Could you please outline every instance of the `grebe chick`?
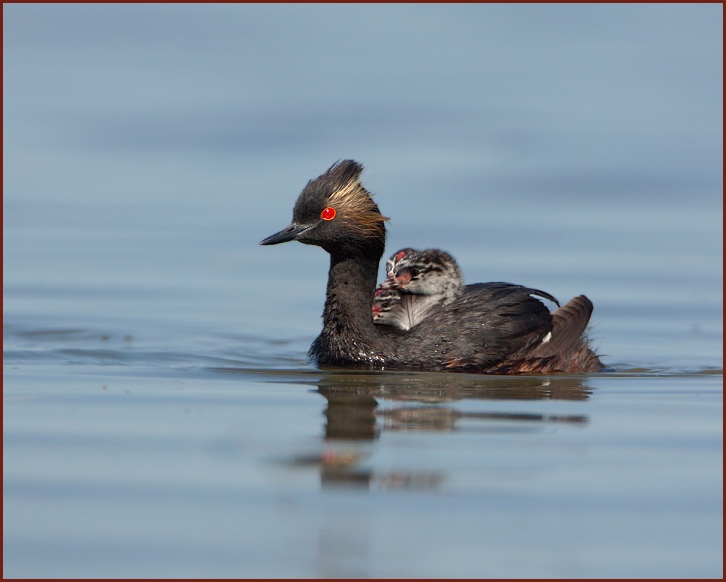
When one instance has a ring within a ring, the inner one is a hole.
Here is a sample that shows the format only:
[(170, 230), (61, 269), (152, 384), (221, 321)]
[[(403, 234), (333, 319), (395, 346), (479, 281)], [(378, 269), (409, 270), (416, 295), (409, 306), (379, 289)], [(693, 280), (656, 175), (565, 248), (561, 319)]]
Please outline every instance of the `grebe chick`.
[(383, 289), (381, 285), (374, 292), (372, 308), (372, 318), (374, 323), (378, 325), (385, 325), (394, 327), (398, 329), (409, 329), (411, 326), (404, 308), (401, 304), (402, 297), (399, 291), (391, 289)]
[(408, 248), (397, 251), (387, 260), (387, 278), (378, 288), (374, 294), (372, 311), (374, 324), (389, 325), (406, 331), (417, 324), (431, 313), (454, 300), (464, 289), (463, 277), (457, 263), (451, 255), (438, 249), (427, 249), (423, 251)]
[(551, 298), (548, 294), (523, 286), (506, 283), (468, 284), (459, 297), (430, 314), (417, 325), (406, 331), (390, 330), (373, 323), (371, 313), (377, 273), (386, 240), (385, 218), (360, 180), (362, 165), (349, 159), (332, 165), (324, 174), (308, 182), (294, 205), (292, 224), (260, 242), (265, 246), (295, 240), (322, 248), (331, 255), (322, 330), (310, 349), (309, 356), (320, 366), (342, 366), (384, 369), (512, 374), (517, 373), (576, 373), (601, 371), (604, 367), (589, 346), (585, 331), (593, 309), (592, 303), (583, 295), (576, 297), (552, 314), (536, 296)]

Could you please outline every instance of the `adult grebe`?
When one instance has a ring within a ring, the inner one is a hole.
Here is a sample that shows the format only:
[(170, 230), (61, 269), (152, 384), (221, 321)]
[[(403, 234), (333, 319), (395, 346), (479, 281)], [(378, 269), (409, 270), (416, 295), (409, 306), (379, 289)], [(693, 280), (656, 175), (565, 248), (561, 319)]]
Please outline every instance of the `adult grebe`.
[(379, 369), (513, 374), (518, 373), (576, 373), (601, 371), (604, 367), (589, 345), (585, 330), (593, 309), (592, 302), (582, 294), (552, 313), (535, 295), (552, 297), (534, 289), (509, 283), (468, 284), (457, 298), (430, 314), (417, 325), (406, 331), (390, 330), (372, 323), (372, 306), (378, 268), (385, 246), (385, 218), (360, 182), (362, 166), (353, 160), (345, 160), (331, 166), (324, 174), (308, 183), (298, 198), (293, 210), (293, 222), (286, 228), (259, 243), (269, 245), (296, 240), (321, 247), (330, 254), (330, 265), (321, 333), (310, 348), (310, 356), (319, 366), (351, 366)]

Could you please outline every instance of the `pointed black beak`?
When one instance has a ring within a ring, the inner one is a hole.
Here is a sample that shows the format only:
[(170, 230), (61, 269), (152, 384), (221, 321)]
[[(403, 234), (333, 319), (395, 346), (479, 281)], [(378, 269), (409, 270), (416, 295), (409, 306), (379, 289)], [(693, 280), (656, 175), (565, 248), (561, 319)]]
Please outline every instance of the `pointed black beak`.
[(279, 232), (268, 237), (259, 243), (261, 245), (273, 245), (288, 242), (294, 240), (303, 233), (311, 229), (315, 225), (300, 225), (293, 223)]

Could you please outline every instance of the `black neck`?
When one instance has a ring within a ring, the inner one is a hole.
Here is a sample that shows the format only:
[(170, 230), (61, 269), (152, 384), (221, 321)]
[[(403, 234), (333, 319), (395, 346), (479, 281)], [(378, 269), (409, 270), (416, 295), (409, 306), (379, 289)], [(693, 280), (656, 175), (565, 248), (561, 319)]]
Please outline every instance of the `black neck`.
[(383, 245), (374, 249), (368, 248), (366, 252), (339, 254), (331, 254), (326, 300), (323, 316), (323, 329), (312, 350), (319, 364), (371, 363), (379, 360), (378, 354), (381, 338), (372, 320), (372, 302), (375, 289), (379, 262), (383, 252)]
[(338, 329), (352, 327), (360, 332), (367, 328), (373, 330), (371, 307), (375, 289), (380, 257), (344, 256), (331, 255), (331, 261), (328, 279), (326, 303), (323, 316), (324, 322), (324, 328), (334, 324)]

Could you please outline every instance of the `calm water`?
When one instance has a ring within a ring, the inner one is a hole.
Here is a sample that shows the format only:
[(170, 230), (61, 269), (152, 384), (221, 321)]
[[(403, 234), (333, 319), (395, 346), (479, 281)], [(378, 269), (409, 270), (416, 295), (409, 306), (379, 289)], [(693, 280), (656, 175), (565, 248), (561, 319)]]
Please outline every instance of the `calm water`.
[[(722, 6), (718, 5), (523, 6), (4, 5), (3, 314), (4, 318), (3, 519), (5, 577), (172, 577), (721, 577), (723, 572)], [(325, 252), (298, 244), (259, 248), (258, 241), (288, 224), (294, 199), (307, 181), (346, 156), (365, 163), (364, 181), (390, 220), (388, 252), (404, 246), (445, 248), (457, 258), (468, 282), (506, 280), (547, 290), (563, 301), (583, 292), (596, 304), (591, 335), (612, 372), (586, 376), (490, 377), (473, 375), (322, 372), (305, 361), (309, 344), (319, 332), (327, 269)]]

